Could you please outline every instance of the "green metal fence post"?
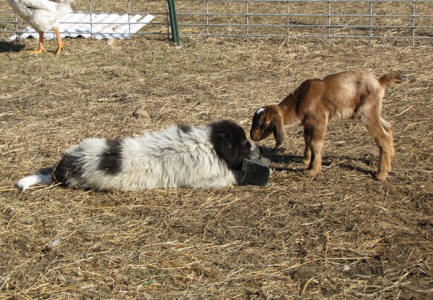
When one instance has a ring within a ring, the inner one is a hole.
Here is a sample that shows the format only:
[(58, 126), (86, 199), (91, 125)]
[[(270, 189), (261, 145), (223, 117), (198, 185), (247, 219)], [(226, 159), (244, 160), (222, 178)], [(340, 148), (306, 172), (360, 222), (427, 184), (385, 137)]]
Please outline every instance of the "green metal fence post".
[(174, 43), (178, 46), (180, 45), (178, 30), (178, 26), (177, 22), (175, 4), (175, 0), (167, 0), (169, 9), (170, 19), (171, 28), (172, 34), (172, 39)]

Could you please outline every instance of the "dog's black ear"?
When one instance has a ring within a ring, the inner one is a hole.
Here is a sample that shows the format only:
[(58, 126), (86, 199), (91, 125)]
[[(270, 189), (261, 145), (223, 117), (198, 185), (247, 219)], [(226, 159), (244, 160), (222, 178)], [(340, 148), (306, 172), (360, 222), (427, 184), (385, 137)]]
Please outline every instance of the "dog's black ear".
[(218, 135), (218, 140), (215, 146), (217, 153), (228, 163), (230, 167), (236, 167), (237, 164), (239, 164), (238, 159), (238, 154), (239, 150), (237, 146), (233, 143), (233, 137), (228, 133), (224, 132), (220, 132)]
[[(211, 124), (212, 131), (211, 132), (211, 141), (218, 156), (222, 159), (228, 164), (229, 168), (239, 168), (243, 160), (239, 158), (240, 148), (240, 143), (239, 130), (238, 125), (232, 122), (226, 121), (219, 121)], [(245, 134), (242, 129), (242, 133)]]

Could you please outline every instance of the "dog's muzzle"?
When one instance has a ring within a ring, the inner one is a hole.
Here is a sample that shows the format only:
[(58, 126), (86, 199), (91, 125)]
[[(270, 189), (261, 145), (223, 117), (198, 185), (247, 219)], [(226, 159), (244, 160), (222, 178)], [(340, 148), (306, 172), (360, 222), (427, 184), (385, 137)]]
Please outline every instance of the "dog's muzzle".
[(256, 143), (251, 143), (251, 153), (249, 158), (254, 159), (258, 159), (262, 156), (261, 155), (260, 147), (255, 144)]

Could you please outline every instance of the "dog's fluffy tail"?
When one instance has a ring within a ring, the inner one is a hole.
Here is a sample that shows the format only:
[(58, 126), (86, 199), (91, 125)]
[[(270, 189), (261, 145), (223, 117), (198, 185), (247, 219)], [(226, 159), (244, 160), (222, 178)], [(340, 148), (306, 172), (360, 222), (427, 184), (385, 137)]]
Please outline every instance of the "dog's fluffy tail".
[(39, 184), (45, 185), (49, 185), (53, 183), (52, 169), (42, 169), (35, 174), (33, 175), (26, 176), (21, 179), (16, 183), (16, 187), (21, 190), (23, 191), (30, 187), (31, 186)]
[(401, 72), (394, 71), (385, 74), (379, 78), (379, 81), (382, 86), (386, 88), (387, 87), (394, 83), (400, 83), (406, 80), (408, 76), (401, 74)]

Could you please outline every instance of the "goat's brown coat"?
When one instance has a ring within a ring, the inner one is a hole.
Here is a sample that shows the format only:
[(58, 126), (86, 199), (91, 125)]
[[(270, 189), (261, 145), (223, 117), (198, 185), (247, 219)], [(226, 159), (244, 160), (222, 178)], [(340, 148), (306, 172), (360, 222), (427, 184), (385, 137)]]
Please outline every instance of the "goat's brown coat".
[(323, 142), (328, 128), (329, 121), (348, 119), (358, 117), (368, 130), (375, 140), (380, 152), (380, 164), (377, 178), (385, 181), (391, 169), (391, 158), (394, 154), (392, 126), (381, 117), (382, 101), (386, 88), (393, 83), (399, 83), (404, 79), (399, 72), (390, 72), (377, 79), (373, 74), (363, 71), (347, 71), (326, 76), (324, 79), (310, 79), (305, 81), (293, 92), (277, 105), (270, 105), (259, 108), (254, 115), (250, 134), (253, 141), (259, 141), (273, 133), (276, 140), (275, 150), (283, 144), (285, 137), (284, 125), (293, 125), (302, 124), (304, 128), (305, 149), (303, 160), (308, 167), (308, 175), (315, 176), (321, 171)]

